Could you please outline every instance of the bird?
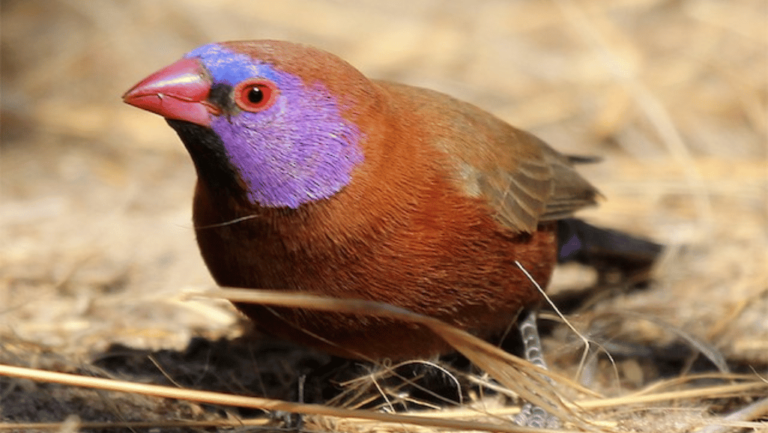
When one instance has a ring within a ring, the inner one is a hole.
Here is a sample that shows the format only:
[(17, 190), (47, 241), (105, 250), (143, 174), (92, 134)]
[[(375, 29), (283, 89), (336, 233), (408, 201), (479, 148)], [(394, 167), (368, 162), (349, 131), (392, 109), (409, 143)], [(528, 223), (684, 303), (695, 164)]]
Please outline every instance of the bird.
[[(542, 296), (530, 279), (545, 288), (565, 247), (571, 255), (574, 248), (573, 229), (564, 240), (562, 228), (577, 210), (596, 204), (601, 193), (574, 168), (583, 158), (563, 155), (542, 140), (469, 103), (432, 90), (367, 77), (338, 56), (307, 45), (277, 40), (215, 42), (193, 49), (176, 62), (145, 78), (122, 96), (125, 103), (163, 116), (180, 138), (191, 157), (197, 176), (193, 205), (193, 222), (201, 256), (219, 286), (291, 291), (329, 297), (383, 302), (447, 322), (485, 340), (502, 333), (521, 310), (540, 304)], [(426, 327), (391, 318), (238, 303), (234, 305), (264, 332), (345, 358), (395, 361), (451, 353), (453, 349)]]

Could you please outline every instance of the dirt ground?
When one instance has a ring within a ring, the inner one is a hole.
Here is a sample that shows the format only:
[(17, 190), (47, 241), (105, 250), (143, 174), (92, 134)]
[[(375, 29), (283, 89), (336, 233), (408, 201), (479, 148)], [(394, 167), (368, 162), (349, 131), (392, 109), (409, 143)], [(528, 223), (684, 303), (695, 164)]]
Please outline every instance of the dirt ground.
[[(763, 382), (768, 375), (768, 3), (759, 0), (717, 1), (616, 0), (351, 1), (141, 0), (130, 1), (4, 0), (0, 2), (0, 363), (88, 375), (294, 400), (296, 377), (324, 365), (328, 357), (256, 335), (227, 302), (186, 297), (215, 287), (199, 256), (191, 223), (192, 164), (174, 132), (158, 117), (123, 104), (119, 96), (139, 80), (202, 43), (238, 39), (281, 39), (308, 43), (340, 55), (367, 75), (435, 89), (471, 102), (540, 137), (562, 152), (604, 158), (580, 170), (606, 197), (599, 207), (578, 214), (589, 222), (641, 235), (667, 246), (652, 283), (642, 290), (625, 291), (621, 284), (597, 283), (591, 271), (571, 266), (557, 271), (550, 294), (576, 293), (587, 301), (567, 317), (578, 330), (613, 355), (614, 364), (601, 354), (586, 385), (605, 396), (621, 396), (665, 382), (668, 389), (694, 389), (706, 383), (680, 379), (715, 370), (718, 358), (732, 371)], [(141, 421), (156, 431), (198, 431), (215, 427), (160, 425), (153, 422), (258, 418), (263, 412), (0, 377), (0, 430), (79, 430), (82, 422), (107, 422), (90, 430), (121, 431), (120, 422)], [(768, 397), (768, 388), (727, 395), (635, 403), (591, 413), (609, 431), (691, 431), (707, 425), (752, 431), (768, 427), (768, 409), (729, 419), (727, 415)], [(544, 337), (547, 355), (557, 372), (576, 378), (583, 348), (568, 327), (556, 323)], [(337, 424), (308, 420), (306, 430), (411, 431), (411, 427)], [(399, 410), (425, 409), (425, 405), (402, 405)]]

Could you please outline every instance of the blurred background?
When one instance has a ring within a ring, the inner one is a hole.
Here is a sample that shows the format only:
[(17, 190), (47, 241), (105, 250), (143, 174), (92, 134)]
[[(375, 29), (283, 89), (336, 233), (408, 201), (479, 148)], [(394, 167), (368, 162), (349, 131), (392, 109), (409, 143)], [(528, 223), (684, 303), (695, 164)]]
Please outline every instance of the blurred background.
[[(130, 1), (2, 0), (0, 4), (1, 106), (0, 189), (0, 341), (12, 337), (74, 356), (97, 352), (115, 341), (141, 348), (183, 348), (191, 336), (219, 337), (239, 333), (238, 316), (224, 303), (182, 300), (183, 293), (214, 287), (200, 259), (191, 225), (191, 196), (195, 178), (192, 165), (176, 135), (159, 117), (122, 104), (120, 96), (136, 82), (203, 43), (237, 39), (283, 39), (311, 44), (341, 56), (369, 76), (432, 88), (474, 103), (514, 125), (533, 132), (564, 153), (601, 156), (604, 161), (581, 170), (607, 197), (601, 206), (580, 214), (591, 222), (628, 231), (671, 246), (650, 290), (610, 299), (603, 308), (649, 311), (709, 342), (738, 362), (768, 364), (768, 164), (766, 153), (768, 81), (768, 3), (760, 0), (620, 0), (348, 1), (134, 0)], [(568, 270), (558, 273), (553, 290), (585, 283), (591, 276)]]

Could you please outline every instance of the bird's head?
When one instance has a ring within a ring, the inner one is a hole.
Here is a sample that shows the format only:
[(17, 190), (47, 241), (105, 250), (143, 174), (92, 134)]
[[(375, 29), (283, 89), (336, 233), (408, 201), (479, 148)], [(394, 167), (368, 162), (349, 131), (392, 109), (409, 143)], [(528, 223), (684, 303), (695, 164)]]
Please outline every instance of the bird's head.
[(362, 142), (366, 139), (358, 121), (365, 113), (376, 93), (373, 84), (351, 66), (336, 56), (307, 46), (277, 41), (250, 41), (209, 44), (195, 49), (173, 64), (151, 75), (136, 85), (123, 96), (124, 102), (165, 117), (181, 138), (194, 160), (200, 180), (215, 188), (226, 188), (240, 194), (251, 203), (261, 206), (297, 208), (303, 204), (328, 198), (339, 192), (350, 182), (353, 170), (363, 162)]

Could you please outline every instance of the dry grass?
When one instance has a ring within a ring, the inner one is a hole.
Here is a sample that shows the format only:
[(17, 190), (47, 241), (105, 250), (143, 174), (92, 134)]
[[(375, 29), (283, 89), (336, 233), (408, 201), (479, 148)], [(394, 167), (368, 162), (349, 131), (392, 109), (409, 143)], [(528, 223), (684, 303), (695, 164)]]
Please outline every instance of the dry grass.
[[(180, 1), (0, 1), (1, 106), (0, 181), (0, 357), (2, 363), (58, 371), (223, 391), (237, 395), (287, 398), (297, 371), (323, 357), (270, 343), (255, 348), (237, 339), (245, 328), (227, 302), (186, 296), (214, 287), (197, 253), (189, 216), (194, 171), (179, 141), (160, 119), (121, 104), (119, 96), (135, 82), (199, 44), (217, 40), (275, 38), (309, 43), (339, 54), (370, 76), (430, 87), (473, 102), (520, 127), (531, 130), (563, 152), (604, 156), (604, 162), (583, 169), (608, 200), (580, 215), (593, 222), (639, 234), (670, 245), (649, 289), (634, 292), (596, 291), (590, 273), (573, 267), (559, 270), (549, 293), (555, 295), (582, 290), (589, 302), (566, 319), (592, 343), (585, 363), (580, 362), (585, 345), (567, 327), (559, 325), (544, 340), (554, 370), (597, 393), (560, 381), (556, 387), (569, 428), (593, 428), (611, 431), (691, 431), (708, 425), (757, 430), (765, 427), (768, 356), (768, 6), (762, 1), (719, 2), (714, 0), (446, 1)], [(114, 428), (117, 420), (179, 430), (239, 424), (256, 414), (157, 398), (39, 384), (0, 377), (0, 429), (33, 428), (16, 422), (37, 422), (36, 427), (70, 431), (91, 424), (96, 430)], [(304, 427), (340, 431), (439, 431), (455, 420), (501, 427), (519, 406), (507, 395), (520, 376), (539, 378), (502, 352), (484, 351), (472, 360), (497, 381), (443, 366), (466, 390), (461, 405), (403, 401), (403, 392), (386, 367), (348, 382), (343, 406), (382, 405), (377, 417), (392, 408), (413, 408), (402, 415), (440, 418), (423, 426), (341, 417), (334, 406), (307, 419)], [(695, 356), (698, 350), (723, 359), (737, 375), (703, 373), (716, 369)], [(444, 409), (430, 415), (414, 410), (437, 406)], [(220, 365), (211, 358), (231, 352)]]

